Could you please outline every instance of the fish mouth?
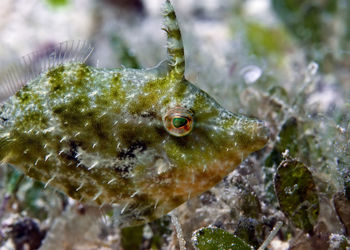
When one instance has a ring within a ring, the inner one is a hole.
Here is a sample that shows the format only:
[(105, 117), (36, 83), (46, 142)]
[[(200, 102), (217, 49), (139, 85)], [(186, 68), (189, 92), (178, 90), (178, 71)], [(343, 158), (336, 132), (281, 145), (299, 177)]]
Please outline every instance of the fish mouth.
[(252, 135), (251, 140), (252, 148), (250, 149), (254, 152), (255, 151), (257, 151), (265, 147), (265, 146), (268, 142), (270, 138), (270, 131), (265, 121), (258, 121), (255, 126), (252, 127), (251, 134)]
[(263, 148), (268, 142), (270, 138), (270, 133), (269, 129), (267, 125), (264, 121), (253, 119), (248, 119), (244, 121), (244, 125), (235, 130), (234, 136), (235, 144), (240, 151), (244, 152), (246, 156), (251, 153), (259, 150)]

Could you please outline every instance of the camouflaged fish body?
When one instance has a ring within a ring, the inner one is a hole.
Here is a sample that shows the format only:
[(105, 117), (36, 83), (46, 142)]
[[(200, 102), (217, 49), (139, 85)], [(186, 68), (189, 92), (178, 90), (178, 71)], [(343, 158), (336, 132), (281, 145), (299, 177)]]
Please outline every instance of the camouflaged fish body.
[[(22, 88), (5, 102), (1, 108), (1, 122), (0, 157), (2, 162), (14, 165), (23, 171), (26, 175), (58, 188), (71, 197), (84, 202), (94, 202), (98, 204), (121, 204), (121, 225), (133, 225), (152, 220), (167, 213), (190, 198), (205, 191), (217, 183), (230, 172), (249, 154), (262, 148), (268, 140), (266, 129), (262, 122), (229, 112), (223, 108), (210, 96), (187, 81), (184, 77), (185, 62), (180, 30), (177, 23), (175, 13), (169, 1), (167, 1), (165, 11), (165, 29), (168, 35), (168, 60), (154, 69), (140, 70), (123, 68), (117, 69), (102, 69), (75, 62), (63, 63), (48, 70)], [(166, 124), (168, 115), (171, 124)]]

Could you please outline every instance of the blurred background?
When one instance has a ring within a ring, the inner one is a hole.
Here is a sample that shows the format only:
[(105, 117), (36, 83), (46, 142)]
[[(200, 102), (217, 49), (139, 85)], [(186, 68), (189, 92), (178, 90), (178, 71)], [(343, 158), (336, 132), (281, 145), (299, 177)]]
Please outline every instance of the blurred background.
[[(184, 42), (186, 61), (186, 77), (218, 100), (220, 104), (232, 111), (256, 117), (268, 123), (272, 138), (268, 146), (244, 161), (240, 167), (213, 189), (181, 206), (177, 212), (187, 246), (190, 250), (196, 244), (191, 238), (195, 230), (212, 224), (240, 238), (255, 248), (259, 247), (278, 221), (285, 223), (269, 247), (273, 249), (347, 249), (349, 245), (350, 219), (350, 27), (350, 2), (345, 0), (173, 0)], [(5, 65), (31, 52), (44, 49), (66, 40), (89, 40), (95, 49), (87, 64), (99, 67), (117, 67), (150, 68), (166, 57), (166, 35), (162, 28), (162, 8), (164, 0), (2, 0), (0, 11), (0, 65)], [(23, 176), (12, 168), (2, 167), (0, 171), (0, 249), (22, 249), (26, 245), (33, 249), (87, 249), (175, 249), (179, 247), (174, 228), (168, 216), (146, 226), (120, 230), (114, 227), (110, 215), (100, 218), (98, 209), (82, 205)], [(276, 182), (276, 176), (283, 180), (295, 174), (296, 164), (304, 171), (293, 183)], [(288, 175), (282, 171), (281, 163), (289, 159), (292, 163)], [(306, 183), (299, 183), (302, 178)]]

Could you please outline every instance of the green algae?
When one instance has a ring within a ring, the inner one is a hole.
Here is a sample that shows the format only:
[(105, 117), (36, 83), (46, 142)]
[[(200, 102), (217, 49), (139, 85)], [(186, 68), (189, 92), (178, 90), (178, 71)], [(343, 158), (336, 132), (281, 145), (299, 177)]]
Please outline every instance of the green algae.
[(120, 61), (122, 65), (128, 68), (141, 69), (141, 65), (137, 58), (122, 38), (116, 35), (112, 35), (110, 39), (110, 43), (111, 43), (113, 48), (115, 51), (115, 53)]
[(301, 158), (307, 162), (308, 164), (309, 160), (309, 153), (310, 147), (308, 137), (304, 133), (304, 123), (300, 121), (295, 117), (291, 117), (284, 122), (279, 132), (277, 140), (271, 152), (268, 156), (265, 161), (265, 167), (264, 171), (266, 174), (265, 178), (265, 182), (267, 187), (267, 192), (268, 196), (271, 201), (275, 201), (275, 194), (273, 184), (273, 180), (275, 171), (271, 171), (271, 169), (276, 169), (280, 165), (283, 160), (283, 153), (287, 152), (292, 157), (296, 157)]
[(193, 232), (192, 241), (195, 248), (199, 250), (214, 250), (218, 249), (227, 250), (249, 250), (254, 249), (244, 241), (238, 237), (220, 228), (209, 227), (207, 228), (202, 228)]
[(249, 22), (246, 25), (247, 40), (252, 52), (259, 57), (278, 57), (277, 63), (281, 63), (283, 58), (280, 56), (282, 52), (287, 50), (290, 48), (291, 44), (290, 38), (287, 33), (283, 28), (279, 27), (275, 28), (276, 27), (265, 27), (257, 23)]
[(122, 245), (124, 249), (138, 249), (142, 246), (149, 249), (160, 249), (167, 241), (166, 237), (169, 237), (173, 231), (170, 228), (170, 223), (171, 221), (169, 216), (164, 216), (164, 217), (156, 220), (152, 222), (145, 225), (130, 227), (126, 227), (121, 230), (121, 237)]
[(68, 5), (70, 2), (70, 0), (46, 0), (51, 6), (56, 7), (62, 7)]
[(6, 177), (5, 185), (8, 193), (13, 194), (17, 192), (20, 184), (24, 177), (24, 174), (18, 171), (16, 171), (12, 166), (11, 171), (8, 171)]
[(280, 208), (293, 223), (296, 226), (307, 232), (312, 232), (313, 228), (317, 221), (320, 210), (317, 190), (311, 173), (304, 164), (295, 160), (288, 159), (281, 162), (280, 166), (278, 167), (274, 182), (277, 197), (279, 202)]
[[(335, 28), (340, 22), (346, 24), (348, 16), (344, 13), (348, 12), (348, 8), (346, 1), (338, 0), (313, 1), (301, 0), (295, 1), (291, 0), (275, 0), (271, 2), (275, 12), (282, 21), (291, 34), (296, 38), (300, 46), (305, 48), (305, 54), (308, 60), (312, 60), (318, 62), (323, 71), (328, 72), (332, 72), (338, 63), (342, 64), (347, 61), (340, 51), (343, 49), (348, 49), (348, 39), (346, 36), (347, 31)], [(333, 51), (334, 47), (334, 41), (342, 41), (337, 45), (337, 49)]]
[(326, 20), (324, 16), (329, 15), (333, 15), (337, 11), (338, 3), (340, 1), (328, 0), (324, 1), (321, 3), (313, 2), (302, 0), (297, 1), (289, 0), (276, 0), (272, 1), (274, 9), (279, 16), (284, 22), (293, 35), (295, 35), (302, 43), (310, 45), (314, 45), (318, 46), (322, 41), (326, 39), (324, 29), (324, 25)]
[(263, 227), (263, 223), (251, 217), (241, 217), (238, 222), (234, 232), (234, 235), (238, 237), (245, 242), (255, 248), (258, 248), (261, 244), (264, 237)]
[(4, 184), (5, 184), (6, 191), (10, 198), (9, 204), (19, 204), (21, 205), (17, 208), (21, 211), (25, 212), (29, 216), (42, 220), (46, 220), (49, 213), (46, 206), (38, 205), (42, 201), (46, 201), (49, 199), (46, 196), (45, 192), (43, 192), (44, 186), (41, 182), (33, 181), (25, 176), (23, 173), (17, 170), (12, 166), (8, 164), (8, 170), (6, 173), (5, 180)]
[(122, 244), (123, 248), (126, 249), (139, 249), (139, 247), (142, 243), (143, 237), (143, 230), (144, 226), (142, 224), (141, 226), (129, 227), (124, 228), (121, 230)]

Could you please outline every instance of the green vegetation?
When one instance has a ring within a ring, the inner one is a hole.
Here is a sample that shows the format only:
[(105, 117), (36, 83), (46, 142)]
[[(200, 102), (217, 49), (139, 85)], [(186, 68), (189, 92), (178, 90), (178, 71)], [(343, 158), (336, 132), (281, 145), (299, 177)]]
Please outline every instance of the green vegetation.
[(283, 161), (282, 161), (275, 176), (275, 188), (281, 209), (296, 226), (307, 232), (312, 232), (313, 228), (317, 221), (319, 213), (319, 201), (315, 184), (313, 180), (311, 172), (307, 168), (307, 167), (300, 162), (288, 159)]
[(254, 249), (238, 237), (233, 235), (222, 229), (216, 228), (203, 228), (198, 230), (193, 233), (192, 242), (196, 249), (201, 250), (214, 250), (218, 249), (227, 250), (249, 250)]
[(54, 7), (60, 7), (65, 6), (69, 4), (71, 0), (46, 0), (48, 3)]

